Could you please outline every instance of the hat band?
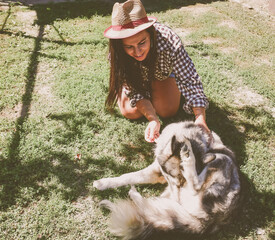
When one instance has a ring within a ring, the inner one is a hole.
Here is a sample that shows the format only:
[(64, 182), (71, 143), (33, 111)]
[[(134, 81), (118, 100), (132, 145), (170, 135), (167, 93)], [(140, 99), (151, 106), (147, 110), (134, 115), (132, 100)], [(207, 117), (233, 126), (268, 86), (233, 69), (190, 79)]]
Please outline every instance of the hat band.
[(150, 22), (149, 21), (147, 16), (143, 18), (135, 21), (130, 22), (124, 25), (112, 25), (112, 29), (115, 31), (119, 31), (125, 29), (134, 28), (142, 24)]

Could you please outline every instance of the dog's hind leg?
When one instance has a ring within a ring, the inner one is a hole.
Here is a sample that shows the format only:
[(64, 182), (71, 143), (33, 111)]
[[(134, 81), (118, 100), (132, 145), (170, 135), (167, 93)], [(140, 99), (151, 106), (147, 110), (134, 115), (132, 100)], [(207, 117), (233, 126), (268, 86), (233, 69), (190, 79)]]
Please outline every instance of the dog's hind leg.
[(160, 168), (158, 162), (154, 161), (151, 165), (146, 168), (136, 172), (133, 172), (121, 175), (122, 176), (111, 178), (105, 178), (98, 180), (93, 183), (93, 186), (100, 190), (104, 190), (110, 188), (114, 188), (126, 185), (143, 184), (147, 184), (152, 183), (150, 184), (161, 183), (165, 183), (166, 181), (162, 174), (161, 173)]
[(140, 207), (142, 206), (143, 198), (140, 193), (136, 190), (136, 188), (132, 185), (130, 190), (129, 191), (129, 195), (132, 200), (136, 205)]

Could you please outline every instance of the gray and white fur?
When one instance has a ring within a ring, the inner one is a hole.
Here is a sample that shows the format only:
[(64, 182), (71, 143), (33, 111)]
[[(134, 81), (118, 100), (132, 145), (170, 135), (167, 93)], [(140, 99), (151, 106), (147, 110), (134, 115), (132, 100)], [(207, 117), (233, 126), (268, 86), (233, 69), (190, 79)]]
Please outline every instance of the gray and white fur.
[(105, 178), (95, 181), (93, 185), (100, 190), (127, 185), (155, 183), (169, 183), (165, 190), (159, 197), (143, 198), (136, 190), (133, 186), (129, 192), (130, 199), (126, 200), (119, 200), (114, 203), (104, 199), (100, 204), (105, 207), (111, 210), (110, 225), (110, 230), (114, 235), (122, 237), (124, 239), (149, 239), (154, 233), (174, 231), (189, 235), (196, 234), (215, 233), (222, 225), (227, 224), (232, 214), (239, 204), (241, 186), (239, 172), (235, 162), (235, 157), (233, 152), (223, 144), (218, 135), (213, 132), (213, 141), (208, 145), (209, 136), (199, 127), (192, 122), (181, 122), (171, 124), (164, 128), (158, 140), (155, 150), (155, 161), (145, 169), (135, 172), (124, 174), (119, 177), (109, 178)]

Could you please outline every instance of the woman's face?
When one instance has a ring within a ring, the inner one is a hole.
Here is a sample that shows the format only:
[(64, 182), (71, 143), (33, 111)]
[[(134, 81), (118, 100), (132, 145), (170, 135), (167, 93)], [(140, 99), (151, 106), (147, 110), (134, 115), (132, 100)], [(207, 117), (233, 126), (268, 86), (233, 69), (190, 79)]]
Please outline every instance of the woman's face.
[(149, 52), (150, 48), (150, 34), (145, 30), (143, 30), (135, 35), (124, 39), (122, 39), (123, 48), (128, 55), (132, 57), (138, 61), (142, 61), (145, 60)]

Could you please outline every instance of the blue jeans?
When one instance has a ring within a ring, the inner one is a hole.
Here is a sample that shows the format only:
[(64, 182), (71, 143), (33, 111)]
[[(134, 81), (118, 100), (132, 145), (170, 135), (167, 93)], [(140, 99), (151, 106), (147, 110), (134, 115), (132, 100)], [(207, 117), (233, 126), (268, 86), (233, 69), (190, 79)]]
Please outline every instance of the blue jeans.
[(169, 76), (169, 78), (175, 78), (175, 74), (172, 72)]

